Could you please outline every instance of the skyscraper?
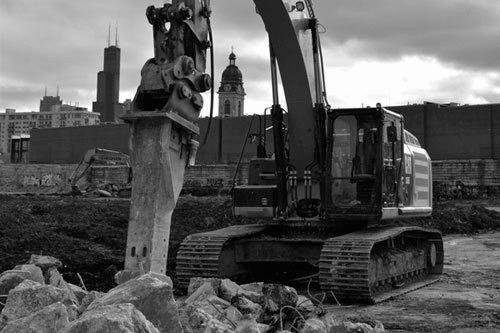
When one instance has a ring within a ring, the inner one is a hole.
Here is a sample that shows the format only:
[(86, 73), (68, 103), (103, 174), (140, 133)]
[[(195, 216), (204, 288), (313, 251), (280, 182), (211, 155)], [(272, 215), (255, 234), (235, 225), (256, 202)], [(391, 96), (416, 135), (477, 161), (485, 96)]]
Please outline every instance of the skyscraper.
[(100, 113), (100, 120), (102, 123), (107, 122), (116, 122), (122, 111), (122, 106), (119, 102), (119, 90), (120, 68), (120, 62), (121, 50), (118, 46), (118, 33), (116, 33), (115, 44), (111, 46), (110, 36), (108, 33), (108, 46), (104, 50), (104, 64), (103, 71), (98, 72), (97, 89), (97, 99), (93, 104), (93, 112), (97, 112)]
[(62, 105), (62, 101), (59, 96), (59, 88), (58, 86), (56, 96), (48, 96), (47, 93), (47, 89), (45, 89), (45, 92), (43, 97), (40, 101), (40, 105), (39, 110), (41, 112), (50, 112), (54, 106), (60, 106)]

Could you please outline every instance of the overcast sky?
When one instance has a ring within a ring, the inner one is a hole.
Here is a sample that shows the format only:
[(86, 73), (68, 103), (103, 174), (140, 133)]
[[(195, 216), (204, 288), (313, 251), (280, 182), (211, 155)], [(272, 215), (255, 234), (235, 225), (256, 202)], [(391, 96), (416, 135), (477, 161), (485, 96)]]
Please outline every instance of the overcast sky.
[[(335, 107), (353, 107), (376, 104), (393, 105), (426, 101), (470, 103), (487, 103), (500, 102), (500, 0), (313, 0), (320, 20), (327, 30), (322, 38), (326, 65), (327, 86), (330, 103)], [(108, 24), (118, 24), (122, 60), (120, 101), (133, 97), (140, 79), (140, 70), (145, 61), (153, 55), (151, 27), (145, 17), (145, 8), (151, 4), (161, 6), (162, 0), (93, 0), (79, 1), (57, 0), (0, 0), (0, 110), (14, 108), (20, 111), (37, 110), (46, 85), (50, 94), (55, 94), (56, 86), (61, 85), (60, 94), (64, 101), (77, 102), (90, 109), (96, 95), (97, 72), (102, 69), (103, 49), (106, 45)], [(246, 90), (246, 114), (261, 113), (271, 102), (266, 34), (251, 0), (212, 0), (216, 56), (216, 82), (220, 81), (221, 72), (228, 63), (227, 57), (232, 45), (238, 57), (237, 64), (243, 72)], [(208, 100), (202, 114), (208, 115)]]

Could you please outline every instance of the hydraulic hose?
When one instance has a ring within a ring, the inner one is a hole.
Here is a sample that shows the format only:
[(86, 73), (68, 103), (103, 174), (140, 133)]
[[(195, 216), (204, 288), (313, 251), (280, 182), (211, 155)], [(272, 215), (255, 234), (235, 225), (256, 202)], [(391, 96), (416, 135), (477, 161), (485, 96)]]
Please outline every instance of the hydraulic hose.
[(206, 9), (207, 15), (206, 14), (209, 38), (210, 44), (210, 51), (211, 83), (210, 107), (209, 121), (205, 135), (203, 140), (202, 145), (206, 144), (211, 129), (213, 117), (214, 101), (214, 51), (213, 34), (211, 24), (209, 8), (206, 1), (203, 1), (203, 5)]

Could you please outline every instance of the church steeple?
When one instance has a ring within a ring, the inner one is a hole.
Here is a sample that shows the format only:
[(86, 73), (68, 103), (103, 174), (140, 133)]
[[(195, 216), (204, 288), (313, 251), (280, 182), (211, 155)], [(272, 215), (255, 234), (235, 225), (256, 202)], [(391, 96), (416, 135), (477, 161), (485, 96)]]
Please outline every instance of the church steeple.
[(233, 49), (229, 56), (229, 64), (222, 74), (221, 86), (218, 91), (219, 97), (219, 117), (235, 117), (244, 115), (244, 101), (245, 91), (243, 85), (242, 73), (236, 65), (236, 56)]
[(229, 56), (230, 64), (231, 66), (235, 66), (236, 56), (234, 53), (234, 52), (233, 50)]

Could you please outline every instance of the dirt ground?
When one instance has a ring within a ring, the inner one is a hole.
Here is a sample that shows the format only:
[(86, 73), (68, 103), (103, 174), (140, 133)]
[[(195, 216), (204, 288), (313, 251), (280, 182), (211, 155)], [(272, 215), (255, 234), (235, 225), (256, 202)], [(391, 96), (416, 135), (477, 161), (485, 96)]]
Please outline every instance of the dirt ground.
[[(107, 291), (114, 286), (113, 277), (117, 270), (123, 268), (130, 203), (129, 199), (106, 199), (77, 197), (25, 196), (0, 195), (0, 273), (20, 263), (26, 262), (32, 253), (51, 255), (60, 259), (65, 266), (61, 271), (68, 282), (77, 283), (78, 279), (76, 273), (80, 273), (89, 289)], [(245, 223), (241, 219), (232, 217), (231, 204), (227, 197), (196, 197), (186, 196), (181, 197), (173, 214), (168, 259), (168, 272), (174, 272), (175, 264), (175, 256), (179, 245), (186, 236), (192, 233), (223, 228), (232, 224)]]
[(445, 262), (444, 273), (440, 281), (392, 300), (371, 306), (328, 307), (328, 310), (351, 319), (368, 321), (374, 319), (381, 320), (388, 332), (500, 332), (500, 232), (491, 232), (485, 234), (470, 236), (460, 236), (454, 235), (445, 237)]
[[(333, 311), (354, 319), (377, 319), (382, 321), (388, 330), (398, 332), (450, 332), (481, 332), (500, 331), (500, 231), (500, 213), (483, 208), (499, 208), (498, 200), (435, 203), (433, 216), (425, 219), (412, 220), (412, 224), (439, 229), (446, 235), (445, 242), (445, 272), (440, 282), (384, 303), (367, 307), (328, 307)], [(46, 254), (60, 258), (65, 265), (63, 273), (68, 282), (78, 283), (76, 273), (80, 273), (89, 288), (105, 291), (114, 286), (113, 279), (115, 272), (123, 266), (123, 258), (126, 242), (126, 232), (129, 210), (129, 201), (122, 199), (92, 199), (86, 198), (0, 195), (0, 272), (28, 260), (31, 253)], [(169, 256), (168, 271), (173, 273), (175, 266), (175, 253), (180, 243), (188, 234), (225, 227), (232, 224), (255, 222), (231, 217), (231, 200), (227, 197), (196, 197), (186, 196), (181, 198), (173, 216)]]

